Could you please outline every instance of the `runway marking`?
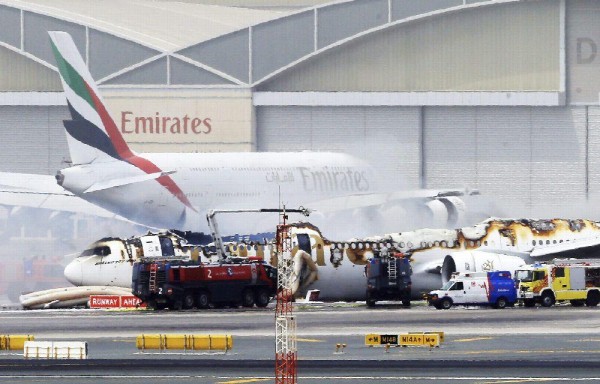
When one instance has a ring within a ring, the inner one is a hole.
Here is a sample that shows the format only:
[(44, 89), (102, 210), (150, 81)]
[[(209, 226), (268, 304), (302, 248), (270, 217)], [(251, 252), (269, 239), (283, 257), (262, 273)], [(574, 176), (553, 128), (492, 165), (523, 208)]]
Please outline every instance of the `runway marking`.
[[(396, 381), (400, 380), (409, 381), (417, 380), (440, 381), (481, 381), (482, 384), (495, 384), (508, 383), (531, 382), (558, 381), (572, 382), (581, 381), (599, 381), (600, 377), (581, 377), (577, 378), (569, 377), (504, 377), (500, 378), (467, 376), (447, 377), (417, 376), (387, 376), (383, 377), (373, 376), (298, 376), (298, 379), (313, 380), (354, 380), (358, 381), (375, 380), (379, 382), (383, 380), (390, 381)], [(38, 375), (0, 375), (1, 379), (74, 379), (78, 378), (93, 379), (153, 379), (157, 380), (190, 378), (191, 379), (209, 379), (216, 376), (204, 375), (161, 375), (157, 376), (139, 375)], [(217, 379), (227, 381), (220, 381), (215, 383), (224, 384), (239, 384), (266, 381), (272, 381), (273, 377), (258, 376), (252, 377), (248, 376), (244, 377), (236, 376), (237, 377), (218, 376)]]
[(300, 338), (296, 338), (296, 341), (303, 342), (314, 342), (318, 343), (321, 342), (325, 342), (325, 340), (319, 339)]
[(474, 338), (469, 338), (453, 340), (455, 342), (467, 342), (483, 340), (490, 340), (495, 338), (493, 337), (476, 337)]
[[(298, 379), (311, 380), (359, 380), (363, 381), (368, 380), (375, 380), (379, 381), (386, 380), (392, 381), (405, 380), (411, 381), (416, 380), (443, 381), (453, 381), (494, 380), (492, 381), (482, 381), (481, 384), (517, 383), (522, 382), (569, 381), (582, 381), (599, 380), (600, 378), (596, 377), (579, 378), (563, 377), (549, 378), (551, 377), (539, 377), (535, 378), (529, 377), (504, 377), (500, 378), (464, 376), (465, 377), (443, 377), (421, 376), (387, 376), (383, 377), (371, 376), (298, 376)], [(226, 384), (249, 382), (247, 381), (226, 381), (217, 383), (221, 384)], [(254, 380), (259, 380), (263, 381), (268, 380), (273, 380), (273, 378), (256, 377)], [(249, 376), (247, 380), (253, 380)], [(226, 377), (218, 377), (223, 379)]]
[[(483, 384), (495, 384), (516, 383), (537, 382), (558, 381), (556, 380), (563, 381), (567, 378), (526, 378), (528, 379), (524, 379), (506, 380), (504, 379), (495, 381), (491, 381), (480, 383)], [(573, 379), (569, 378), (569, 382)]]

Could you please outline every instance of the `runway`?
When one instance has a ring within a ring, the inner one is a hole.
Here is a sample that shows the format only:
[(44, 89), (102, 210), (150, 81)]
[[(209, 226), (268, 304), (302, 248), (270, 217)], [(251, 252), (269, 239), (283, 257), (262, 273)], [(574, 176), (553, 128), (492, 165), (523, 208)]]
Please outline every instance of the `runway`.
[[(369, 309), (363, 304), (336, 304), (296, 305), (298, 332), (298, 376), (301, 383), (387, 383), (391, 382), (438, 383), (600, 382), (600, 309), (563, 306), (552, 308), (510, 308), (502, 310), (483, 308), (456, 308), (446, 311), (439, 311), (420, 303), (408, 309), (393, 305)], [(88, 343), (89, 361), (56, 361), (26, 360), (18, 353), (4, 353), (0, 359), (0, 378), (17, 384), (42, 380), (49, 383), (70, 382), (99, 383), (103, 382), (152, 383), (178, 382), (221, 383), (274, 382), (274, 310), (271, 306), (265, 310), (226, 309), (222, 310), (173, 312), (76, 310), (24, 311), (0, 311), (0, 320), (3, 334), (33, 334), (37, 340), (63, 340), (84, 341)], [(143, 333), (232, 334), (235, 346), (228, 353), (183, 351), (155, 352), (137, 350), (134, 337)], [(416, 347), (401, 348), (365, 347), (365, 335), (369, 333), (391, 334), (442, 330), (446, 338), (440, 348)], [(343, 352), (336, 351), (336, 344), (347, 344)]]

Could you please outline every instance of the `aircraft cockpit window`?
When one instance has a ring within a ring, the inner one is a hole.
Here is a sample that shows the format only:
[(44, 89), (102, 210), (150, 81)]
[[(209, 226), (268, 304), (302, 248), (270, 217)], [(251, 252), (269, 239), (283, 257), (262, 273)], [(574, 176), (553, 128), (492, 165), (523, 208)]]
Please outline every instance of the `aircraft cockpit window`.
[(107, 256), (111, 254), (110, 247), (106, 246), (99, 246), (101, 247), (97, 247), (84, 250), (79, 256), (80, 257), (96, 255), (99, 256)]
[(162, 253), (163, 256), (172, 256), (175, 254), (174, 249), (173, 243), (170, 237), (159, 237)]

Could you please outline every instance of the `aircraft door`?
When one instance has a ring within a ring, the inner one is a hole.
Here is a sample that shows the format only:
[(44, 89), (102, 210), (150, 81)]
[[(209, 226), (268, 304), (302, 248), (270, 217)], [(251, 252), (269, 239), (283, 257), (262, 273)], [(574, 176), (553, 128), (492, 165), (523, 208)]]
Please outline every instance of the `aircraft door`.
[(516, 235), (512, 229), (505, 228), (505, 229), (500, 230), (500, 234), (499, 238), (500, 244), (500, 249), (505, 250), (511, 250), (515, 249), (516, 243), (515, 238), (516, 240)]
[(300, 249), (312, 256), (311, 251), (311, 247), (310, 238), (308, 234), (297, 234), (298, 244), (299, 249)]

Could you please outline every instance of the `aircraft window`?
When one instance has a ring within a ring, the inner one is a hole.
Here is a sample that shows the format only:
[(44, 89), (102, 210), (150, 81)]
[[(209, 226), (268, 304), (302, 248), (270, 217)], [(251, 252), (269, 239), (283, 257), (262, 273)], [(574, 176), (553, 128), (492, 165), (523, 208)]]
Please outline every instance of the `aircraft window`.
[(401, 248), (404, 248), (404, 242), (400, 242), (399, 245)]
[(439, 241), (435, 241), (434, 245), (437, 247), (440, 245)]
[(240, 245), (239, 248), (242, 252), (245, 248), (245, 246), (244, 245)]
[(553, 244), (556, 244), (558, 242), (555, 240), (553, 240)]
[(440, 243), (441, 247), (446, 247), (447, 245), (446, 241), (441, 241)]
[(414, 245), (410, 242), (408, 242), (407, 245), (408, 248), (412, 248), (413, 246)]
[(486, 246), (488, 245), (488, 241), (486, 239), (484, 242), (485, 247)]
[(564, 241), (561, 239), (560, 238), (559, 243), (562, 243)]
[(533, 246), (537, 245), (536, 244), (536, 240), (533, 240), (532, 243)]
[(425, 242), (421, 242), (421, 247), (427, 247), (427, 243)]
[(546, 240), (546, 244), (549, 245), (550, 243), (550, 241), (548, 240)]
[(175, 254), (173, 245), (172, 240), (168, 237), (159, 237), (159, 240), (163, 256), (171, 256)]

